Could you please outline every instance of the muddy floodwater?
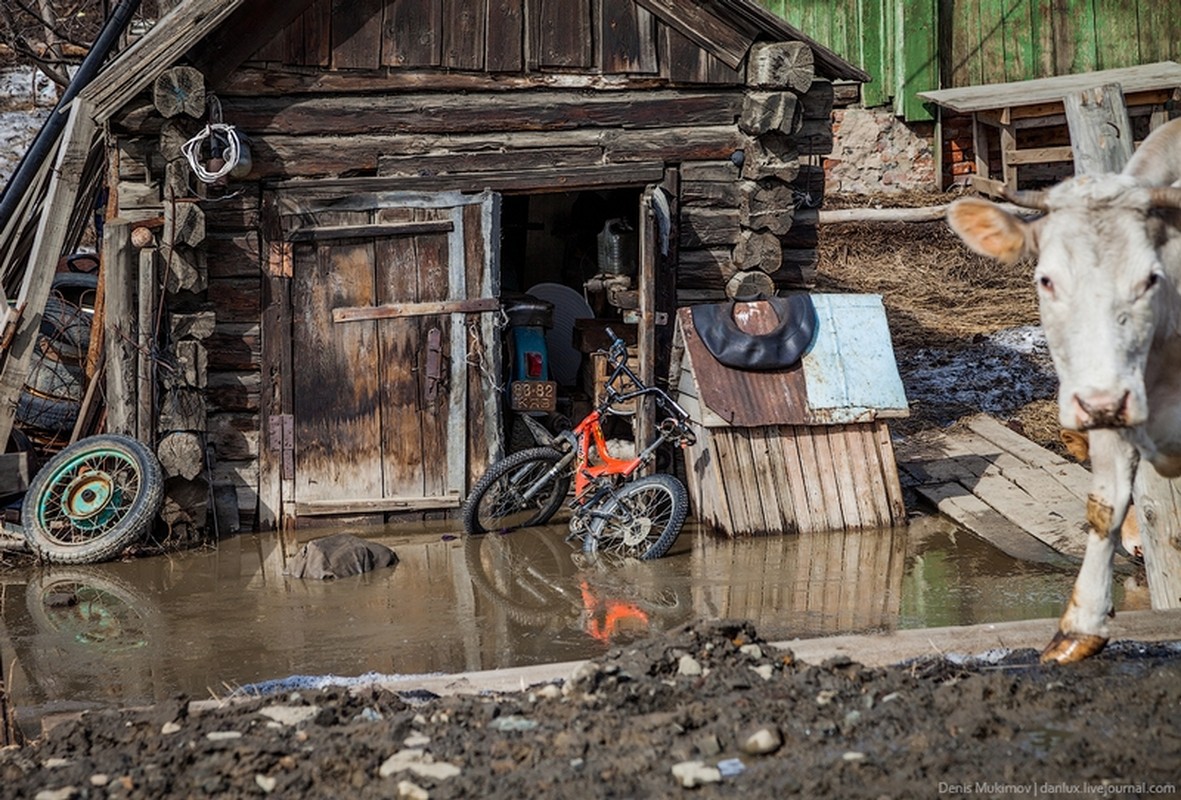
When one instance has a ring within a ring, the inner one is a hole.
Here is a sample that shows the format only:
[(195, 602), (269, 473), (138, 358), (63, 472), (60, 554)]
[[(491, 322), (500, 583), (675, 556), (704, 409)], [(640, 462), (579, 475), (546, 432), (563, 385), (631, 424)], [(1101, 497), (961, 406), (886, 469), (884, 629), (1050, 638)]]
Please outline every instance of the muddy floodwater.
[[(96, 707), (143, 704), (175, 696), (216, 697), (294, 675), (409, 675), (499, 668), (601, 656), (610, 646), (698, 618), (749, 618), (767, 641), (852, 632), (965, 624), (1058, 616), (1077, 568), (1018, 562), (939, 518), (919, 517), (906, 529), (727, 541), (688, 525), (669, 556), (653, 562), (590, 564), (565, 541), (561, 525), (465, 540), (449, 528), (367, 528), (354, 532), (394, 548), (400, 560), (395, 568), (330, 582), (285, 578), (278, 537), (244, 535), (227, 539), (215, 549), (94, 566), (0, 571), (0, 652), (21, 725), (30, 729), (44, 714)], [(1117, 608), (1141, 607), (1147, 600), (1123, 587), (1117, 580)]]

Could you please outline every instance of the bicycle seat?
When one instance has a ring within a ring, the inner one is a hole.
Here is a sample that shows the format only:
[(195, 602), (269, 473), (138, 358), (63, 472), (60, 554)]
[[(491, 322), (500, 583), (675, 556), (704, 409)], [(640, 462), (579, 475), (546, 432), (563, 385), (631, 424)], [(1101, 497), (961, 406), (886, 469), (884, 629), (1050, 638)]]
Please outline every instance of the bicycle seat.
[(724, 365), (735, 369), (761, 371), (787, 369), (796, 363), (812, 343), (817, 327), (817, 314), (811, 297), (806, 292), (785, 297), (767, 298), (779, 321), (776, 327), (764, 334), (750, 334), (740, 329), (734, 318), (735, 302), (694, 306), (691, 311), (694, 326), (705, 347), (715, 359)]

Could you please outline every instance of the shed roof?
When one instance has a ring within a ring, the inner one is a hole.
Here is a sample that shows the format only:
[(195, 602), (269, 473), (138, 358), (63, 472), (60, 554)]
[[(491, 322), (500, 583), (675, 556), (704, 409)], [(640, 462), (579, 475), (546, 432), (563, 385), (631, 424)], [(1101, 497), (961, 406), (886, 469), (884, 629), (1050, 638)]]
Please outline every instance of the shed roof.
[(1136, 66), (1027, 80), (921, 92), (917, 96), (960, 113), (969, 113), (989, 109), (1031, 105), (1060, 101), (1069, 93), (1113, 83), (1120, 84), (1124, 93), (1177, 87), (1181, 85), (1181, 64), (1171, 61)]

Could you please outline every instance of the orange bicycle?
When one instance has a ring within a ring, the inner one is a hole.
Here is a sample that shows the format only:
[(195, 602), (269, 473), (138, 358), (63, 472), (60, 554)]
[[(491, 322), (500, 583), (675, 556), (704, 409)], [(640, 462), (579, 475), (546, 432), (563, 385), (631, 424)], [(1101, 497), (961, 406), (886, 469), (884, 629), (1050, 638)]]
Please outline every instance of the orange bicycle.
[[(654, 460), (658, 450), (668, 442), (686, 446), (696, 441), (686, 412), (661, 388), (645, 385), (628, 366), (626, 343), (606, 329), (613, 342), (607, 354), (611, 370), (602, 401), (578, 425), (555, 436), (551, 445), (522, 450), (494, 463), (473, 488), (461, 511), (466, 534), (503, 532), (547, 522), (563, 504), (574, 482), (570, 527), (572, 537), (582, 537), (585, 553), (607, 552), (643, 559), (655, 559), (667, 553), (679, 534), (688, 512), (688, 493), (680, 480), (669, 474), (638, 475), (640, 469)], [(616, 458), (609, 453), (601, 421), (624, 404), (640, 397), (652, 397), (663, 417), (657, 427), (657, 436), (633, 458)], [(621, 392), (615, 385), (625, 377), (635, 388)]]

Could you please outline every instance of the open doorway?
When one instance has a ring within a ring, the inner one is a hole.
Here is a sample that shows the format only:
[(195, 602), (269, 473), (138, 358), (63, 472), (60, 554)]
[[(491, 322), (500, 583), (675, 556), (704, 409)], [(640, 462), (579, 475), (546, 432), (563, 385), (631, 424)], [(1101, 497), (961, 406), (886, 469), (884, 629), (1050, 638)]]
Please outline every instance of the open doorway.
[[(593, 404), (605, 378), (605, 359), (594, 354), (609, 347), (608, 328), (634, 347), (637, 327), (640, 202), (644, 186), (505, 196), (502, 203), (501, 293), (510, 311), (506, 334), (505, 379), (510, 388), (515, 380), (538, 378), (537, 371), (529, 372), (540, 357), (519, 351), (530, 342), (538, 343), (537, 332), (521, 329), (544, 324), (545, 373), (555, 385), (555, 409), (520, 409), (509, 392), (506, 411), (525, 413), (553, 429), (584, 415)], [(504, 422), (510, 450), (532, 445), (532, 438), (518, 430), (521, 421), (509, 412)], [(538, 316), (534, 298), (549, 309)]]

